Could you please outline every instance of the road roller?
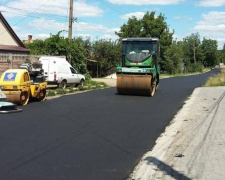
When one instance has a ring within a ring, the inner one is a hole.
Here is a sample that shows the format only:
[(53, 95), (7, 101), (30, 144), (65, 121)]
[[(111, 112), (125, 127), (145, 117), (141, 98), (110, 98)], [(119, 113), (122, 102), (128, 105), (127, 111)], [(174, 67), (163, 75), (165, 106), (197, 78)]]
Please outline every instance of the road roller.
[(160, 67), (158, 63), (158, 59), (160, 51), (159, 38), (123, 38), (122, 41), (122, 66), (118, 65), (116, 69), (117, 79), (117, 90), (118, 94), (125, 94), (150, 96), (154, 96), (156, 90), (157, 90), (159, 83)]
[(42, 74), (41, 65), (42, 64), (35, 63), (32, 65), (28, 64), (24, 64), (20, 66), (20, 69), (10, 69), (5, 71), (2, 75), (0, 79), (0, 88), (2, 91), (6, 96), (7, 97), (5, 101), (15, 103), (13, 104), (22, 105), (26, 105), (31, 97), (39, 100), (41, 101), (45, 100), (46, 96), (46, 92), (47, 82), (45, 82), (44, 77)]

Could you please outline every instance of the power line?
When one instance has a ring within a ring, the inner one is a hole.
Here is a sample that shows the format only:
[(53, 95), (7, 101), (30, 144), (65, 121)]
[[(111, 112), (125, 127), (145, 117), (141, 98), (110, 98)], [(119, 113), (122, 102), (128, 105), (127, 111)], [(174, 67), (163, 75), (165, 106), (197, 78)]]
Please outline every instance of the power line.
[[(56, 20), (65, 22), (65, 26), (66, 26), (66, 19), (69, 17), (67, 16), (54, 15), (50, 14), (39, 13), (35, 12), (42, 7), (45, 4), (50, 0), (46, 0), (45, 2), (36, 9), (33, 11), (29, 11), (22, 9), (8, 6), (4, 6), (11, 9), (18, 10), (20, 11), (30, 13), (26, 15), (22, 14), (16, 13), (14, 13), (6, 11), (1, 11), (3, 12), (25, 16), (25, 17), (14, 24), (14, 26), (18, 24), (24, 20), (29, 17), (38, 18), (43, 18), (51, 20)], [(103, 30), (98, 30), (95, 28), (90, 24), (86, 22), (81, 19), (85, 24), (77, 23), (80, 25), (84, 27), (87, 27), (87, 30), (89, 30), (104, 33), (109, 33), (109, 31), (102, 29)], [(46, 15), (53, 18), (37, 16), (32, 14), (45, 15)], [(107, 2), (108, 6), (113, 7), (115, 9), (109, 2)], [(123, 11), (120, 10), (120, 12), (117, 9), (116, 11), (120, 13)], [(105, 2), (104, 4), (106, 5), (106, 0), (102, 1)], [(0, 35), (4, 33), (6, 32), (2, 32)], [(68, 9), (67, 7), (67, 11), (68, 13)], [(97, 0), (100, 2), (102, 2), (101, 1)], [(111, 16), (113, 15), (111, 14), (110, 14)], [(65, 29), (65, 27), (63, 28)]]
[[(39, 9), (50, 0), (47, 0), (36, 9), (29, 14), (25, 17), (13, 25), (14, 26), (18, 24), (24, 20), (29, 17), (35, 12)], [(6, 30), (1, 33), (0, 34), (1, 35), (5, 33), (6, 31)]]
[(107, 6), (112, 8), (109, 9), (114, 9), (114, 11), (115, 11), (122, 15), (129, 13), (130, 12), (128, 12), (123, 9), (116, 6), (114, 6), (109, 2), (106, 0), (101, 0), (103, 1), (98, 0), (97, 1), (101, 2), (99, 3), (105, 2), (103, 3)]
[[(45, 1), (41, 6), (40, 6), (29, 14), (19, 21), (12, 26), (14, 26), (18, 24), (27, 18), (31, 16), (31, 14), (32, 14), (39, 9), (45, 4), (50, 0)], [(6, 30), (1, 33), (0, 34), (1, 35), (5, 33), (6, 31)]]
[[(63, 22), (65, 22), (63, 17), (62, 19), (56, 18), (51, 18), (39, 16), (30, 15), (29, 17), (38, 18), (42, 18), (50, 20), (57, 20)], [(18, 15), (27, 17), (27, 15), (19, 13), (15, 13), (7, 11), (0, 11), (2, 12), (10, 14)]]
[(29, 14), (25, 17), (16, 23), (15, 22), (14, 26), (18, 24), (27, 18), (32, 14), (42, 7), (42, 6), (48, 2), (50, 0), (46, 0), (43, 4)]
[[(64, 16), (66, 15), (55, 15), (51, 14), (39, 13), (36, 12), (32, 14), (34, 14), (45, 15), (59, 18), (64, 18), (68, 16), (69, 15)], [(7, 6), (5, 4), (4, 8), (5, 7), (16, 10), (23, 11), (24, 13), (24, 11), (31, 14), (33, 12), (31, 11), (30, 11), (23, 9), (13, 7)], [(32, 17), (31, 15), (30, 17)]]

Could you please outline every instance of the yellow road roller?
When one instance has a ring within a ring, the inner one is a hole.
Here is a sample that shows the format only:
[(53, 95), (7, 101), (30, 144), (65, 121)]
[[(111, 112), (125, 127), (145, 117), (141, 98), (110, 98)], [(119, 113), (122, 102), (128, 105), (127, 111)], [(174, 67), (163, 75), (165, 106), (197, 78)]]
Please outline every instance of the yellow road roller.
[(159, 38), (123, 38), (122, 41), (122, 66), (118, 65), (116, 69), (117, 79), (117, 90), (118, 94), (128, 94), (139, 95), (154, 96), (156, 90), (157, 90), (159, 83), (160, 67), (158, 63), (159, 53)]
[(41, 71), (33, 71), (27, 68), (22, 68), (24, 69), (10, 69), (4, 72), (1, 77), (0, 80), (0, 87), (3, 92), (6, 96), (7, 98), (5, 101), (14, 103), (20, 105), (26, 105), (28, 102), (30, 98), (35, 98), (41, 101), (45, 100), (46, 96), (46, 92), (47, 82), (44, 81), (44, 77), (39, 75)]

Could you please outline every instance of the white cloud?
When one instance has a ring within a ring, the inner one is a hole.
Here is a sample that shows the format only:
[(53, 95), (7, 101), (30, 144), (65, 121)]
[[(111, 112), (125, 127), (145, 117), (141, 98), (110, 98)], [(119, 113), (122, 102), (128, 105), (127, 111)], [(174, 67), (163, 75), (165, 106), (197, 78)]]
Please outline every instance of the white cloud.
[[(119, 31), (121, 29), (117, 28), (108, 28), (100, 24), (94, 24), (83, 22), (77, 22), (73, 24), (73, 26), (74, 36), (78, 36), (80, 35), (83, 37), (91, 36), (93, 39), (93, 35), (94, 33), (101, 34), (102, 37), (106, 37), (109, 38), (114, 39), (118, 36), (115, 35), (115, 31)], [(68, 28), (68, 23), (61, 23), (57, 22), (54, 20), (49, 20), (44, 18), (40, 18), (33, 21), (28, 24), (29, 27), (35, 29), (39, 30), (44, 31), (56, 32), (62, 30), (67, 30)], [(81, 33), (83, 32), (88, 32), (86, 33)], [(90, 35), (91, 33), (92, 35), (92, 36)]]
[(197, 4), (198, 6), (211, 7), (215, 7), (224, 6), (225, 4), (225, 0), (203, 0), (198, 3)]
[(213, 11), (206, 14), (202, 14), (202, 20), (198, 22), (197, 23), (195, 27), (191, 30), (193, 33), (198, 32), (201, 36), (202, 37), (218, 40), (218, 48), (221, 49), (222, 49), (223, 45), (225, 42), (225, 12), (219, 12)]
[(27, 30), (23, 28), (16, 26), (12, 26), (12, 28), (16, 33), (21, 40), (26, 40), (28, 39), (28, 35), (32, 35), (33, 37), (33, 39), (45, 39), (50, 37), (50, 33), (48, 34), (40, 33), (36, 33), (30, 32)]
[(129, 13), (119, 17), (122, 19), (127, 20), (130, 18), (132, 18), (132, 16), (134, 16), (138, 19), (142, 19), (145, 14), (144, 12), (137, 12), (133, 13)]
[(54, 20), (50, 20), (43, 18), (38, 18), (40, 19), (36, 19), (33, 21), (28, 23), (28, 27), (29, 26), (35, 29), (40, 30), (49, 30), (58, 31), (63, 30), (69, 26), (65, 25), (65, 23), (61, 23), (57, 22)]
[[(44, 14), (62, 16), (68, 16), (69, 10), (69, 1), (67, 0), (50, 0), (46, 2), (46, 0), (40, 0), (36, 1), (32, 0), (13, 0), (15, 1), (11, 1), (4, 6), (0, 6), (1, 11), (6, 11), (7, 13), (3, 14), (7, 17), (11, 17), (20, 16), (20, 14), (24, 15), (28, 15), (32, 12), (34, 12), (40, 14)], [(92, 4), (88, 4), (84, 1), (76, 1), (78, 2), (74, 2), (74, 16), (79, 17), (97, 17), (102, 16), (103, 12), (103, 10), (98, 7), (97, 6)]]
[(178, 4), (187, 0), (108, 0), (110, 3), (115, 4), (122, 4), (137, 5), (165, 5), (174, 4)]

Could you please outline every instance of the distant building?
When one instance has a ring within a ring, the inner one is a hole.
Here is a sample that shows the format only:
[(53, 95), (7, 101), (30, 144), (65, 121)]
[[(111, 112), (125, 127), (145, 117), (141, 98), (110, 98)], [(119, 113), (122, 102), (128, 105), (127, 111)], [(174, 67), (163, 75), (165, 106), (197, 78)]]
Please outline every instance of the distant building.
[(22, 42), (18, 37), (6, 20), (0, 11), (0, 54), (29, 54), (30, 52), (29, 50), (25, 48), (24, 44)]

